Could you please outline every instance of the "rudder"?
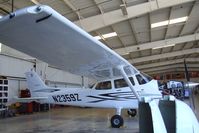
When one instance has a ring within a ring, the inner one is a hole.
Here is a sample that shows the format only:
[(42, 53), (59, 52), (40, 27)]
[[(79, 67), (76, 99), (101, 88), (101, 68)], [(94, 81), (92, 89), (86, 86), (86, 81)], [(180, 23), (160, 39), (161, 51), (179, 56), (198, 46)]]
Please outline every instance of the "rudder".
[(34, 91), (40, 90), (46, 88), (46, 86), (42, 80), (41, 79), (36, 72), (32, 71), (27, 72), (25, 74), (26, 76), (28, 89), (29, 89), (31, 93), (32, 95)]

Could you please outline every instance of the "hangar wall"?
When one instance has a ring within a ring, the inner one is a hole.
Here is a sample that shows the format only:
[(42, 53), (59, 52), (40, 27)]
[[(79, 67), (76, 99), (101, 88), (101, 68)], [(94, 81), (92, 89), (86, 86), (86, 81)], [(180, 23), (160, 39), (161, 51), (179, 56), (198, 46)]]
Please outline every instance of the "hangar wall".
[(18, 96), (19, 92), (19, 90), (25, 89), (27, 88), (26, 81), (24, 73), (31, 70), (32, 69), (36, 69), (36, 72), (45, 80), (47, 85), (55, 87), (79, 87), (83, 86), (88, 87), (93, 81), (88, 79), (88, 78), (72, 74), (61, 70), (54, 67), (50, 66), (46, 63), (42, 62), (20, 52), (8, 47), (4, 45), (0, 54), (0, 74), (1, 78), (7, 78), (9, 83), (8, 85), (9, 89), (8, 95), (8, 99), (10, 99), (16, 96)]

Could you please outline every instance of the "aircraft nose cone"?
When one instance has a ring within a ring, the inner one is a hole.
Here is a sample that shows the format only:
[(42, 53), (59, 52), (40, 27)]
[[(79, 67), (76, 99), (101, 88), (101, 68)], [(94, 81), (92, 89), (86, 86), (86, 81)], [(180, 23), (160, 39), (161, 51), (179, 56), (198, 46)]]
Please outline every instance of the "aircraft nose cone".
[(188, 88), (193, 88), (199, 85), (199, 83), (193, 82), (189, 82), (185, 84), (185, 87)]

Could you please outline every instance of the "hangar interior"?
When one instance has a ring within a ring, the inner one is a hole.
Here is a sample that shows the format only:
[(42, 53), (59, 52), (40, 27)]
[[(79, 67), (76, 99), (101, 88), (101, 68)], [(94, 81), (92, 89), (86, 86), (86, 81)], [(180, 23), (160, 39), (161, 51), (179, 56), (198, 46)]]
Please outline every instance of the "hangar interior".
[[(151, 76), (156, 79), (163, 81), (173, 80), (186, 81), (185, 77), (184, 60), (186, 60), (186, 64), (192, 81), (199, 82), (199, 42), (199, 1), (195, 0), (0, 0), (0, 15), (3, 16), (8, 14), (8, 13), (24, 7), (36, 5), (48, 5), (65, 17), (86, 31), (94, 37), (116, 52), (130, 62), (130, 63), (141, 71)], [(1, 91), (6, 92), (3, 98), (8, 100), (19, 95), (19, 90), (27, 89), (26, 81), (24, 73), (32, 69), (36, 70), (36, 71), (49, 86), (60, 87), (78, 87), (82, 86), (87, 87), (93, 83), (93, 80), (85, 77), (71, 74), (35, 58), (20, 52), (3, 44), (0, 44), (0, 74), (3, 87), (7, 86), (9, 88)]]

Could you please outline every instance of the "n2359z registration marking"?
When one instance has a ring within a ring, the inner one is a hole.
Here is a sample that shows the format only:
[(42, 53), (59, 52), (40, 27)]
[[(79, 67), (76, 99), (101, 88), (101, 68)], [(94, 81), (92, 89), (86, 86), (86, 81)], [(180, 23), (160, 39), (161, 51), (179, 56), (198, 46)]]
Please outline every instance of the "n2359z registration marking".
[(82, 101), (79, 97), (80, 96), (76, 93), (72, 94), (70, 94), (60, 95), (52, 96), (53, 100), (56, 102), (69, 102)]

